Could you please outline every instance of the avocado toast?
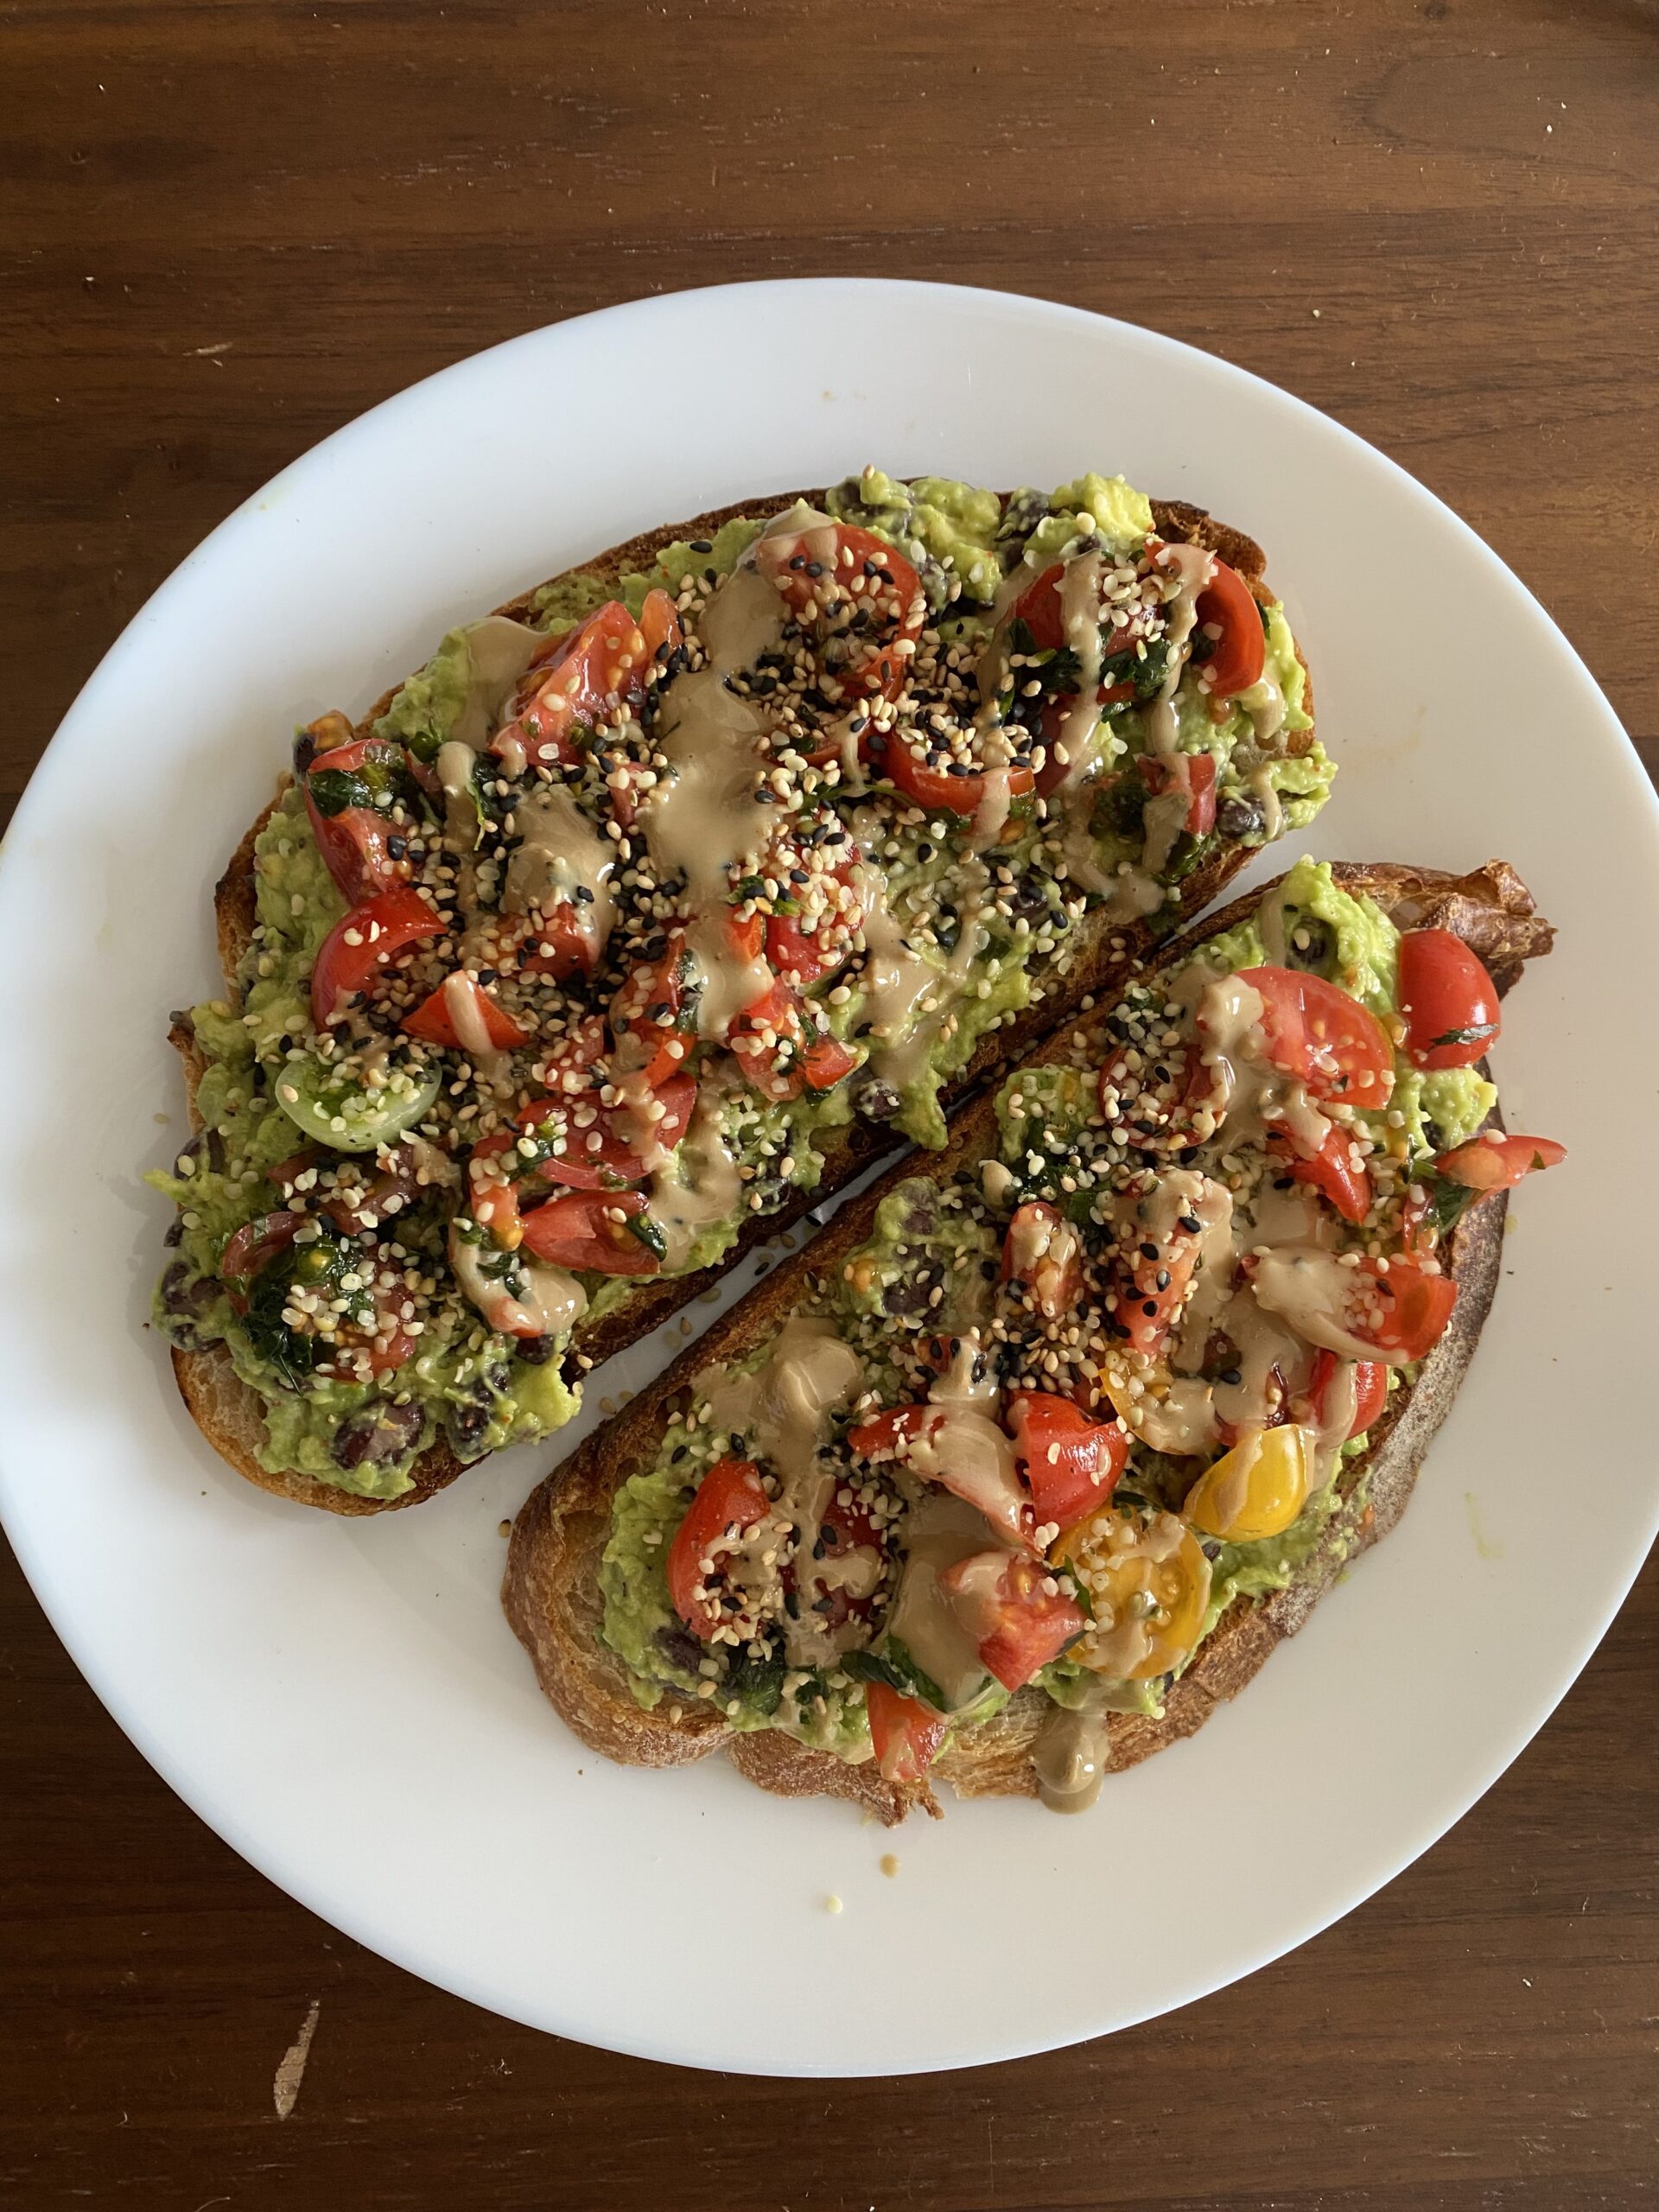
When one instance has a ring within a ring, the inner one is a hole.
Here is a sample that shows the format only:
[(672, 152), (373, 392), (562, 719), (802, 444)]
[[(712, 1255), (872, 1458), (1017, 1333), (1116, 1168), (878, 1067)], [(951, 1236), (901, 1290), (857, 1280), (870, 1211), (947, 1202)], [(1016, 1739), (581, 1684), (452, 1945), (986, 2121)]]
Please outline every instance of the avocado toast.
[(1191, 1732), (1249, 1679), (1357, 1554), (1394, 1525), (1471, 1357), (1495, 1288), (1508, 1185), (1563, 1155), (1552, 1142), (1504, 1135), (1482, 1055), (1498, 1028), (1497, 998), (1553, 938), (1514, 871), (1496, 861), (1465, 879), (1408, 867), (1306, 863), (1185, 933), (1115, 998), (1088, 1007), (955, 1121), (944, 1151), (899, 1164), (723, 1319), (534, 1491), (514, 1523), (503, 1602), (553, 1704), (585, 1742), (632, 1764), (681, 1765), (719, 1750), (768, 1790), (848, 1797), (891, 1823), (948, 1780), (960, 1795), (1037, 1794), (1065, 1810), (1087, 1803), (1102, 1777)]
[(489, 1449), (549, 1433), (570, 1415), (583, 1371), (658, 1324), (721, 1270), (904, 1137), (942, 1144), (944, 1109), (1219, 890), (1255, 848), (1318, 810), (1332, 772), (1313, 735), (1306, 673), (1252, 543), (1189, 505), (1149, 503), (1118, 479), (1084, 478), (1049, 497), (867, 473), (828, 492), (749, 502), (632, 542), (448, 637), (429, 664), (353, 727), (330, 715), (301, 734), (292, 778), (239, 847), (215, 899), (226, 997), (175, 1018), (196, 1135), (160, 1185), (179, 1205), (156, 1307), (186, 1403), (223, 1457), (250, 1479), (290, 1499), (354, 1514), (419, 1502)]

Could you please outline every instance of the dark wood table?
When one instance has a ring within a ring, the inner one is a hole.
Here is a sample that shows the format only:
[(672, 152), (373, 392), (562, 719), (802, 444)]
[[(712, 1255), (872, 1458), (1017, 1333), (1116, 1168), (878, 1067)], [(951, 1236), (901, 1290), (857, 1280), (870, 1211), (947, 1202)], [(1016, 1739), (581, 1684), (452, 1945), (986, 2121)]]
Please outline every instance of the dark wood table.
[[(877, 7), (864, 0), (304, 6), (22, 0), (5, 10), (0, 308), (10, 397), (0, 585), (10, 708), (0, 724), (0, 782), (10, 803), (70, 700), (127, 619), (211, 525), (303, 448), (414, 378), (524, 328), (645, 292), (776, 273), (898, 273), (1007, 287), (1124, 314), (1250, 367), (1349, 423), (1449, 499), (1542, 599), (1596, 671), (1651, 767), (1659, 759), (1654, 559), (1659, 499), (1659, 17), (1649, 0), (1407, 0), (1137, 9), (1078, 0)], [(1585, 1676), (1526, 1755), (1446, 1840), (1359, 1912), (1250, 1981), (1139, 2031), (1018, 2065), (897, 2083), (788, 2084), (674, 2072), (539, 2037), (437, 1993), (345, 1941), (267, 1885), (168, 1794), (93, 1700), (9, 1562), (1, 1578), (0, 1822), (3, 1824), (0, 2202), (22, 2208), (746, 2208), (1250, 2207), (1586, 2212), (1654, 2201), (1659, 2036), (1659, 1799), (1653, 1755), (1659, 1579), (1650, 1569)], [(298, 2101), (278, 2113), (278, 2064), (320, 2006)]]

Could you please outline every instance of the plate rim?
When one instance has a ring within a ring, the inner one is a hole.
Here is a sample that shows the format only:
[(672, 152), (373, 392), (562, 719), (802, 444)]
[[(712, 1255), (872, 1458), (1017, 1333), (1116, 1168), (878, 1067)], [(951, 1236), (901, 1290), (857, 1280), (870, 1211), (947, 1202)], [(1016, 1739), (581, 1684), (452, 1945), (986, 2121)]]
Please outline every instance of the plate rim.
[[(550, 331), (577, 334), (594, 324), (671, 315), (680, 302), (718, 294), (855, 293), (867, 308), (872, 289), (898, 296), (919, 296), (1122, 334), (1132, 346), (1200, 359), (1210, 372), (1259, 393), (1271, 404), (1334, 436), (1395, 479), (1475, 553), (1587, 690), (1606, 728), (1622, 737), (1630, 785), (1642, 793), (1649, 833), (1659, 845), (1659, 800), (1593, 675), (1544, 606), (1459, 515), (1390, 456), (1304, 399), (1225, 359), (1144, 327), (1045, 298), (982, 288), (902, 279), (784, 277), (647, 295), (528, 330), (454, 361), (387, 397), (305, 449), (231, 511), (165, 577), (113, 639), (80, 687), (32, 772), (7, 833), (0, 893), (12, 870), (6, 865), (51, 804), (52, 785), (67, 753), (60, 741), (118, 670), (130, 640), (166, 614), (175, 591), (296, 476), (327, 467), (330, 450), (450, 380), (462, 380), (482, 362), (542, 340)], [(697, 2054), (668, 2037), (622, 2039), (575, 2025), (531, 2019), (486, 1983), (435, 1968), (389, 1925), (367, 1931), (301, 1870), (266, 1858), (258, 1837), (138, 1713), (124, 1685), (82, 1649), (68, 1591), (14, 1503), (8, 1424), (0, 1407), (0, 1501), (9, 1536), (32, 1592), (78, 1669), (136, 1749), (179, 1796), (238, 1853), (307, 1910), (401, 1967), (485, 2009), (619, 2052), (690, 2067), (769, 2073), (749, 2060)], [(1128, 2027), (1199, 1999), (1298, 1948), (1360, 1905), (1438, 1841), (1485, 1793), (1550, 1719), (1605, 1636), (1645, 1562), (1645, 1549), (1630, 1559), (1603, 1615), (1585, 1637), (1571, 1669), (1520, 1729), (1498, 1729), (1502, 1745), (1450, 1793), (1459, 1801), (1379, 1879), (1322, 1916), (1288, 1945), (1272, 1938), (1212, 1979), (1198, 1973), (1179, 1993), (1102, 2028), (1072, 2028), (904, 2067), (901, 2072), (939, 2071), (1026, 2056)], [(786, 2078), (838, 2079), (896, 2069), (793, 2066), (778, 2070)]]

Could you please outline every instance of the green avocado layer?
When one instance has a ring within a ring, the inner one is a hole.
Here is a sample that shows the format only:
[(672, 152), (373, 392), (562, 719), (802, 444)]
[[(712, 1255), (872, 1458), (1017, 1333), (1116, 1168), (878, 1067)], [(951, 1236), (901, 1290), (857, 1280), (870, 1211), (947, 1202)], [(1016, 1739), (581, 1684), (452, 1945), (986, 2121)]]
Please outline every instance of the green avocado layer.
[[(1016, 1179), (1003, 1201), (982, 1204), (977, 1170), (944, 1188), (918, 1174), (880, 1201), (871, 1236), (803, 1310), (827, 1314), (864, 1362), (863, 1387), (881, 1405), (902, 1402), (914, 1392), (898, 1363), (918, 1278), (949, 1287), (926, 1323), (946, 1338), (982, 1323), (990, 1309), (1007, 1219), (1023, 1196), (1062, 1194), (1057, 1178), (1076, 1139), (1096, 1115), (1096, 1063), (1020, 1070), (998, 1092), (999, 1156)], [(667, 1432), (656, 1461), (618, 1490), (601, 1574), (603, 1640), (626, 1664), (632, 1693), (643, 1706), (711, 1694), (736, 1728), (777, 1727), (801, 1741), (857, 1758), (870, 1753), (863, 1678), (854, 1665), (786, 1674), (781, 1662), (736, 1662), (706, 1690), (709, 1653), (685, 1632), (670, 1599), (664, 1565), (670, 1542), (709, 1466), (736, 1447), (733, 1438), (677, 1422)], [(1361, 997), (1379, 1017), (1395, 1017), (1398, 931), (1371, 899), (1343, 890), (1329, 866), (1300, 861), (1248, 922), (1212, 939), (1193, 957), (1218, 975), (1274, 961), (1321, 974)], [(1328, 1556), (1331, 1521), (1363, 1481), (1338, 1470), (1284, 1533), (1264, 1541), (1212, 1545), (1211, 1599), (1202, 1633), (1206, 1637), (1231, 1608), (1295, 1585)], [(1414, 1173), (1435, 1153), (1463, 1143), (1486, 1121), (1497, 1093), (1472, 1067), (1421, 1077), (1397, 1055), (1395, 1096), (1386, 1114), (1375, 1117), (1377, 1141)], [(1193, 1468), (1133, 1442), (1118, 1497), (1176, 1510), (1193, 1479)], [(1061, 1706), (1102, 1695), (1099, 1678), (1064, 1658), (1042, 1671), (1039, 1685)], [(1169, 1678), (1107, 1684), (1107, 1700), (1122, 1711), (1160, 1713)], [(952, 1730), (971, 1729), (1006, 1701), (992, 1684), (978, 1701), (952, 1715)], [(842, 1450), (849, 1414), (834, 1418), (825, 1451)], [(1363, 1436), (1342, 1448), (1344, 1467), (1363, 1453)]]
[[(418, 1353), (385, 1387), (334, 1382), (293, 1370), (293, 1346), (269, 1315), (234, 1310), (218, 1278), (231, 1236), (276, 1204), (266, 1176), (320, 1129), (342, 1149), (354, 1143), (318, 1068), (296, 1060), (311, 1044), (308, 982), (319, 946), (345, 909), (319, 852), (300, 792), (289, 788), (256, 842), (258, 938), (229, 999), (194, 1007), (190, 1017), (206, 1065), (197, 1102), (205, 1128), (173, 1171), (149, 1179), (180, 1207), (177, 1242), (156, 1297), (156, 1322), (185, 1348), (222, 1343), (267, 1411), (264, 1464), (309, 1474), (358, 1495), (393, 1498), (410, 1488), (414, 1457), (442, 1434), (465, 1457), (550, 1433), (576, 1405), (557, 1358), (532, 1366), (484, 1325), (447, 1270), (447, 1204), (435, 1192), (399, 1222), (399, 1246), (406, 1264), (437, 1287)], [(942, 631), (970, 652), (989, 635), (993, 601), (1017, 569), (1034, 575), (1085, 533), (1114, 549), (1133, 549), (1152, 528), (1150, 504), (1121, 479), (1087, 475), (1048, 494), (1024, 489), (1005, 508), (995, 494), (947, 478), (900, 481), (869, 469), (828, 495), (831, 514), (880, 535), (914, 563)], [(1026, 1008), (1065, 964), (1081, 899), (1069, 889), (1036, 820), (1027, 817), (995, 856), (1021, 891), (1018, 912), (989, 913), (983, 947), (966, 967), (961, 995), (899, 1090), (889, 1118), (895, 1131), (932, 1147), (946, 1138), (939, 1094), (989, 1031)], [(709, 1267), (728, 1251), (751, 1213), (822, 1179), (821, 1138), (851, 1117), (850, 1084), (777, 1106), (747, 1093), (731, 1102), (723, 1137), (745, 1173), (745, 1209), (696, 1233), (683, 1271)], [(1180, 749), (1214, 755), (1219, 801), (1249, 802), (1236, 839), (1262, 842), (1263, 791), (1275, 794), (1286, 828), (1300, 826), (1323, 804), (1333, 771), (1318, 744), (1299, 756), (1262, 750), (1245, 698), (1217, 721), (1185, 686), (1177, 699)], [(469, 625), (450, 632), (429, 662), (400, 688), (374, 729), (429, 766), (457, 729), (478, 680)], [(882, 849), (881, 863), (894, 913), (933, 927), (942, 882), (968, 852), (965, 823), (899, 819)], [(650, 590), (727, 576), (764, 526), (750, 517), (728, 522), (709, 542), (671, 543), (649, 568), (623, 578), (620, 594), (637, 613)], [(1284, 696), (1286, 733), (1306, 731), (1305, 677), (1281, 608), (1264, 610), (1266, 675)], [(584, 571), (537, 593), (533, 620), (550, 633), (569, 628), (613, 594), (609, 582)], [(1139, 799), (1122, 821), (1103, 811), (1091, 826), (1102, 867), (1126, 866), (1140, 844)], [(401, 1448), (390, 1449), (384, 1423), (374, 1454), (341, 1465), (341, 1429), (375, 1419), (389, 1395), (396, 1400)], [(858, 1050), (870, 1022), (867, 995), (855, 982), (823, 1008), (831, 1033)], [(1179, 918), (1179, 880), (1201, 862), (1213, 839), (1183, 836), (1173, 855), (1164, 928)], [(1113, 722), (1116, 756), (1129, 766), (1147, 746), (1146, 711), (1136, 704)], [(626, 1305), (633, 1286), (626, 1275), (583, 1277), (590, 1315)], [(273, 1088), (322, 1084), (313, 1121), (275, 1103)], [(930, 939), (922, 957), (945, 970), (944, 942)]]

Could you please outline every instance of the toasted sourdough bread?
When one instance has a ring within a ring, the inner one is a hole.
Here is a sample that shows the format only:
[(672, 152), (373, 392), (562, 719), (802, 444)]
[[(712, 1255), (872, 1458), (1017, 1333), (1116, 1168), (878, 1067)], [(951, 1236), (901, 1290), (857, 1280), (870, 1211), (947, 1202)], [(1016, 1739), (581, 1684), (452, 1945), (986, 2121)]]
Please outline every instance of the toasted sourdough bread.
[[(214, 1344), (200, 1351), (171, 1353), (177, 1384), (193, 1417), (221, 1457), (249, 1480), (280, 1497), (347, 1516), (375, 1513), (419, 1503), (455, 1478), (465, 1465), (439, 1440), (414, 1462), (412, 1489), (391, 1500), (360, 1497), (301, 1472), (266, 1471), (257, 1457), (264, 1422), (258, 1395), (238, 1378), (226, 1347)], [(640, 1281), (626, 1305), (576, 1327), (566, 1359), (571, 1375), (576, 1352), (597, 1365), (658, 1326), (757, 1246), (785, 1230), (902, 1141), (879, 1126), (858, 1121), (822, 1135), (823, 1181), (746, 1225), (721, 1262), (694, 1274)], [(1133, 958), (1145, 956), (1156, 939), (1147, 923), (1106, 922), (1096, 909), (1073, 932), (1069, 965), (1046, 985), (1044, 998), (983, 1039), (969, 1062), (940, 1094), (946, 1112), (1000, 1067), (1017, 1059)], [(614, 586), (625, 575), (646, 569), (667, 544), (713, 535), (733, 518), (784, 509), (799, 499), (817, 504), (827, 495), (821, 488), (747, 499), (637, 537), (561, 575), (595, 574)], [(255, 839), (273, 810), (268, 805), (244, 836), (214, 893), (218, 948), (226, 981), (232, 985), (256, 921)], [(1259, 599), (1268, 599), (1263, 550), (1248, 537), (1186, 502), (1153, 501), (1154, 519), (1162, 537), (1201, 544), (1239, 572)], [(1182, 885), (1182, 911), (1197, 914), (1211, 902), (1250, 857), (1249, 848), (1222, 847)], [(175, 1016), (168, 1038), (183, 1057), (191, 1126), (198, 1127), (194, 1098), (203, 1065), (186, 1016)], [(539, 585), (493, 611), (515, 620), (530, 620)], [(365, 737), (401, 688), (394, 685), (359, 719), (354, 734)], [(1312, 726), (1299, 739), (1299, 750), (1312, 745)], [(1313, 711), (1311, 676), (1304, 705)]]
[[(504, 1607), (555, 1707), (584, 1742), (623, 1764), (682, 1765), (723, 1749), (747, 1778), (777, 1795), (846, 1797), (891, 1825), (914, 1806), (938, 1814), (929, 1784), (890, 1785), (871, 1763), (851, 1765), (773, 1730), (738, 1732), (705, 1705), (642, 1709), (631, 1695), (622, 1664), (601, 1642), (598, 1573), (616, 1490), (636, 1471), (653, 1464), (665, 1427), (702, 1370), (743, 1357), (779, 1327), (818, 1275), (826, 1275), (873, 1233), (876, 1209), (891, 1188), (921, 1173), (944, 1179), (997, 1152), (995, 1099), (987, 1095), (957, 1116), (943, 1153), (910, 1155), (841, 1211), (806, 1250), (779, 1268), (537, 1487), (515, 1520), (503, 1589)], [(1104, 1766), (1116, 1771), (1190, 1734), (1251, 1680), (1278, 1642), (1301, 1626), (1348, 1559), (1384, 1535), (1402, 1513), (1424, 1455), (1465, 1373), (1496, 1287), (1507, 1198), (1500, 1192), (1467, 1208), (1443, 1252), (1459, 1288), (1453, 1319), (1412, 1382), (1392, 1389), (1364, 1451), (1344, 1466), (1344, 1496), (1306, 1579), (1262, 1600), (1235, 1602), (1168, 1694), (1162, 1719), (1112, 1713)], [(1394, 864), (1334, 865), (1342, 888), (1367, 894), (1402, 925), (1451, 928), (1479, 954), (1503, 993), (1529, 960), (1548, 951), (1554, 937), (1515, 871), (1497, 861), (1467, 878)], [(1019, 1693), (997, 1717), (946, 1747), (932, 1770), (963, 1796), (1038, 1794), (1031, 1751), (1048, 1701), (1035, 1689)], [(1175, 966), (1202, 943), (1254, 913), (1260, 893), (1250, 893), (1181, 934), (1156, 964)], [(1064, 1058), (1068, 1038), (1058, 1035), (1027, 1058), (1028, 1066)], [(1370, 1477), (1363, 1505), (1351, 1494), (1362, 1472)]]

